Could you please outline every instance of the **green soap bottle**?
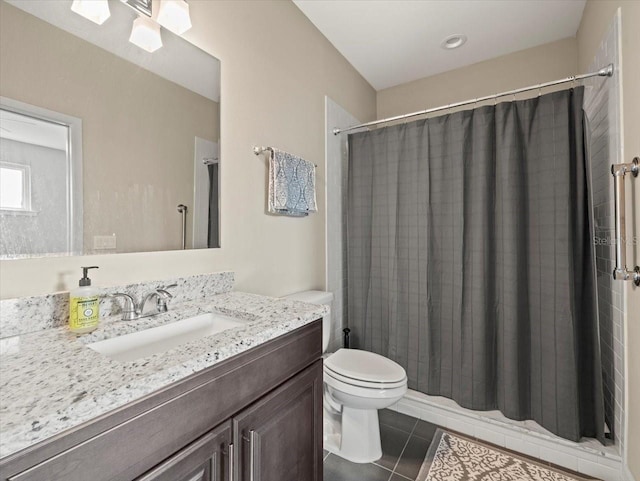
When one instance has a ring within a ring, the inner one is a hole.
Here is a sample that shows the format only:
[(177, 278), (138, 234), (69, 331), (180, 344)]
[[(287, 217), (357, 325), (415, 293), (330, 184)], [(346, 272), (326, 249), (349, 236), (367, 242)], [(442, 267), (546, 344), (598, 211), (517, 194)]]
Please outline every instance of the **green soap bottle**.
[(79, 282), (79, 287), (70, 291), (70, 306), (69, 327), (70, 331), (79, 334), (87, 333), (97, 329), (99, 322), (99, 291), (95, 288), (91, 286), (91, 280), (88, 276), (88, 269), (97, 269), (98, 265), (97, 266), (82, 267), (83, 275)]

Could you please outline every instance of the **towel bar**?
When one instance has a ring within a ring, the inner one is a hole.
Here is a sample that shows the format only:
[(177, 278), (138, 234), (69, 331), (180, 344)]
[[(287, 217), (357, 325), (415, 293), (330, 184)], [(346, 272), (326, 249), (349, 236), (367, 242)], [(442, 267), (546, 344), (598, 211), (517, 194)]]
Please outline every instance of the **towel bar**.
[(261, 147), (255, 146), (253, 147), (253, 151), (255, 155), (259, 155), (267, 151), (271, 152), (272, 155), (273, 153), (273, 148), (269, 147), (259, 146)]
[[(273, 155), (275, 150), (271, 147), (257, 146), (253, 146), (253, 151), (255, 155), (259, 155), (263, 153), (268, 151)], [(318, 167), (317, 163), (312, 165), (317, 168)]]

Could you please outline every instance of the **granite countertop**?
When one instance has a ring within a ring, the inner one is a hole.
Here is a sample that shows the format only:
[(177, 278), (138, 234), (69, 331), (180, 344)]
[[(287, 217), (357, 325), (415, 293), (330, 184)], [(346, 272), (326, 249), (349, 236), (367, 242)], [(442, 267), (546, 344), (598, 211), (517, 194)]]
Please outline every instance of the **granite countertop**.
[[(100, 327), (90, 334), (79, 336), (70, 333), (66, 327), (56, 328), (0, 339), (0, 459), (137, 399), (240, 353), (305, 325), (323, 316), (328, 311), (325, 306), (238, 292), (229, 292), (170, 306), (169, 312), (133, 321), (122, 321), (116, 316), (102, 319)], [(85, 344), (157, 326), (207, 312), (217, 312), (247, 321), (245, 325), (230, 329), (208, 337), (189, 342), (171, 350), (133, 361), (121, 362), (113, 360), (88, 348)]]

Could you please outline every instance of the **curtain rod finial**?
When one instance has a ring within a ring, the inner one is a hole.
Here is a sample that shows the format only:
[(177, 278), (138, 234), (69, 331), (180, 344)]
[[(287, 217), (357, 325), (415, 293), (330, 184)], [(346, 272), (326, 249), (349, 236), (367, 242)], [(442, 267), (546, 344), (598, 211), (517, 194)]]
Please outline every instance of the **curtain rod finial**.
[(614, 73), (614, 66), (612, 63), (598, 71), (598, 76), (603, 76), (612, 77)]

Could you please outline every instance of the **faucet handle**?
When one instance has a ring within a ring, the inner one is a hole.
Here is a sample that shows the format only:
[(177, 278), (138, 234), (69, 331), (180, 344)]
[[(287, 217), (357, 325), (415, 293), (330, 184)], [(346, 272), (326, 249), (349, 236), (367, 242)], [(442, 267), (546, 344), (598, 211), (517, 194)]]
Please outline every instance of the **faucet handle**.
[(167, 302), (174, 297), (167, 289), (177, 287), (177, 284), (173, 284), (162, 288), (159, 288), (155, 291), (158, 295), (156, 299), (156, 308), (158, 312), (167, 312), (168, 308)]
[(138, 318), (138, 311), (135, 300), (133, 298), (130, 294), (117, 292), (109, 295), (108, 297), (112, 298), (116, 298), (121, 297), (124, 299), (124, 307), (122, 313), (122, 320), (134, 320)]
[(178, 285), (179, 284), (175, 283), (158, 289), (159, 291), (161, 290), (166, 292), (166, 290), (174, 288), (178, 286)]
[(168, 290), (169, 289), (177, 287), (177, 284), (174, 284), (156, 289), (156, 291), (164, 301), (166, 301), (174, 297)]
[(155, 291), (159, 294), (158, 299), (159, 300), (161, 300), (166, 301), (174, 297), (173, 294), (162, 288), (160, 288)]

